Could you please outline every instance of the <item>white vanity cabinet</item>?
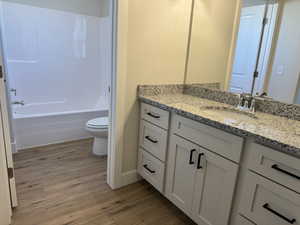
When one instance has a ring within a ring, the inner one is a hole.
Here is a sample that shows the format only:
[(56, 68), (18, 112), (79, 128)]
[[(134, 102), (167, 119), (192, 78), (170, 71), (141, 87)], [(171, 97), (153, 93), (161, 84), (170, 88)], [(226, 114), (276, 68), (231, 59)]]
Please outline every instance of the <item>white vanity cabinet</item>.
[(246, 168), (245, 177), (241, 185), (242, 187), (238, 210), (238, 213), (249, 219), (258, 225), (277, 225), (300, 224), (300, 159), (288, 155), (258, 144), (251, 142), (246, 146), (246, 155), (244, 161)]
[(241, 153), (244, 139), (189, 119), (173, 114), (171, 115), (166, 111), (147, 104), (142, 103), (141, 108), (139, 151), (138, 173), (198, 224), (203, 225), (228, 225), (232, 204)]
[(165, 176), (167, 145), (168, 141), (169, 119), (169, 112), (147, 104), (142, 104), (141, 107), (140, 130), (139, 139), (139, 146), (138, 169), (138, 173), (158, 190), (162, 193), (164, 193)]
[[(172, 119), (172, 125), (170, 143), (168, 151), (168, 155), (166, 179), (166, 197), (193, 219), (197, 224), (204, 225), (228, 225), (235, 187), (238, 168), (238, 164), (229, 159), (224, 158), (220, 154), (230, 155), (230, 151), (241, 151), (243, 139), (224, 132), (224, 136), (219, 132), (213, 136), (209, 135), (212, 130), (205, 129), (204, 125), (182, 117), (175, 115)], [(201, 146), (201, 139), (205, 147), (211, 144), (216, 152), (214, 152)], [(192, 135), (188, 128), (195, 128)], [(225, 141), (227, 146), (219, 144)], [(204, 140), (201, 136), (205, 136)], [(215, 141), (211, 141), (214, 137)], [(190, 142), (191, 138), (194, 142)], [(234, 156), (233, 159), (238, 159)]]
[(222, 157), (203, 148), (175, 135), (173, 135), (170, 142), (168, 166), (167, 168), (166, 189), (166, 194), (167, 198), (199, 224), (228, 224), (236, 178), (238, 169), (238, 165)]
[(253, 138), (243, 138), (224, 131), (184, 117), (143, 103), (141, 107), (141, 112), (138, 172), (143, 177), (199, 225), (287, 225), (291, 224), (300, 225), (300, 159), (261, 145), (254, 142)]

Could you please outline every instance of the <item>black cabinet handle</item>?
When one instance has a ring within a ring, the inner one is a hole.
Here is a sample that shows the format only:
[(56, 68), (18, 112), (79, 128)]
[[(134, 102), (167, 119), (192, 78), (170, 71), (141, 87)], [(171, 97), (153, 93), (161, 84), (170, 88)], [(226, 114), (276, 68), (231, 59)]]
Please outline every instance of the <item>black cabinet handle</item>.
[(197, 149), (193, 149), (190, 151), (190, 155), (189, 164), (192, 165), (196, 163), (193, 161), (193, 155), (196, 150)]
[(277, 164), (275, 164), (270, 167), (278, 171), (290, 176), (299, 180), (300, 180), (300, 176), (298, 176), (292, 173), (287, 171), (280, 168), (279, 167)]
[(268, 211), (274, 214), (287, 222), (291, 224), (294, 224), (296, 221), (296, 219), (290, 219), (282, 215), (276, 211), (270, 208), (269, 204), (267, 203), (263, 205), (263, 209), (264, 208)]
[(145, 139), (146, 139), (153, 143), (158, 143), (158, 141), (157, 140), (153, 140), (150, 136), (146, 136)]
[(198, 169), (202, 169), (203, 167), (201, 165), (201, 159), (203, 155), (204, 157), (204, 153), (200, 153), (198, 156), (197, 170)]
[(152, 174), (153, 174), (157, 171), (152, 170), (147, 166), (149, 165), (143, 165), (144, 168)]
[(151, 112), (147, 113), (147, 116), (148, 114), (151, 118), (152, 117), (156, 119), (159, 119), (160, 117), (160, 116), (152, 114)]

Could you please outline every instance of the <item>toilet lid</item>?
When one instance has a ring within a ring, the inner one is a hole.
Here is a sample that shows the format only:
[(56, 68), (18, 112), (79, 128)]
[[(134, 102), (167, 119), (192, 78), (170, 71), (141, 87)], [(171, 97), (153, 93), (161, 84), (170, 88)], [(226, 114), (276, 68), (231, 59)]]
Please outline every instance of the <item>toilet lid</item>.
[(108, 126), (108, 117), (101, 117), (99, 118), (93, 119), (87, 122), (87, 126), (89, 127), (96, 128), (107, 128)]

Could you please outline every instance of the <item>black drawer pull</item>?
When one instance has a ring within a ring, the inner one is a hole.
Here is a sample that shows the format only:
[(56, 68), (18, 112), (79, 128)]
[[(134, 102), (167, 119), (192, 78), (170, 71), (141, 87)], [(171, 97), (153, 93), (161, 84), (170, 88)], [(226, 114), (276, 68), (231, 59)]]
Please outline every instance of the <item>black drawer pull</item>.
[(157, 171), (152, 170), (147, 166), (149, 165), (143, 165), (144, 168), (152, 174), (153, 174)]
[(190, 155), (189, 164), (192, 165), (196, 163), (193, 161), (193, 154), (196, 150), (197, 149), (193, 149), (190, 151)]
[(197, 169), (202, 169), (203, 167), (201, 165), (201, 159), (203, 155), (204, 157), (204, 153), (200, 153), (198, 157)]
[(153, 140), (150, 136), (146, 136), (145, 139), (146, 139), (153, 143), (158, 143), (158, 141), (157, 140)]
[(270, 208), (268, 203), (267, 203), (263, 205), (263, 209), (264, 208), (270, 212), (274, 214), (287, 222), (291, 224), (294, 224), (296, 221), (296, 219), (290, 219), (282, 215), (274, 210)]
[(280, 168), (279, 167), (277, 164), (273, 164), (275, 165), (272, 165), (272, 168), (278, 171), (290, 176), (299, 180), (300, 180), (300, 176), (298, 176), (292, 173), (287, 171)]
[(148, 114), (151, 118), (152, 117), (156, 119), (159, 119), (160, 117), (160, 116), (152, 114), (151, 112), (147, 113), (147, 116)]

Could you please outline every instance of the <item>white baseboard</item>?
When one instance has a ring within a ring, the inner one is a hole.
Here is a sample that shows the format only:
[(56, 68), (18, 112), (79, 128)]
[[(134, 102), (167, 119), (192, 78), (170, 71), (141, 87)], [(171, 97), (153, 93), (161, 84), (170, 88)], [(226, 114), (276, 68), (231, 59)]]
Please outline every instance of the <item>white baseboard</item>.
[(121, 186), (126, 186), (130, 184), (138, 182), (140, 179), (141, 181), (141, 177), (138, 175), (137, 170), (133, 170), (123, 173), (122, 174), (122, 182)]

